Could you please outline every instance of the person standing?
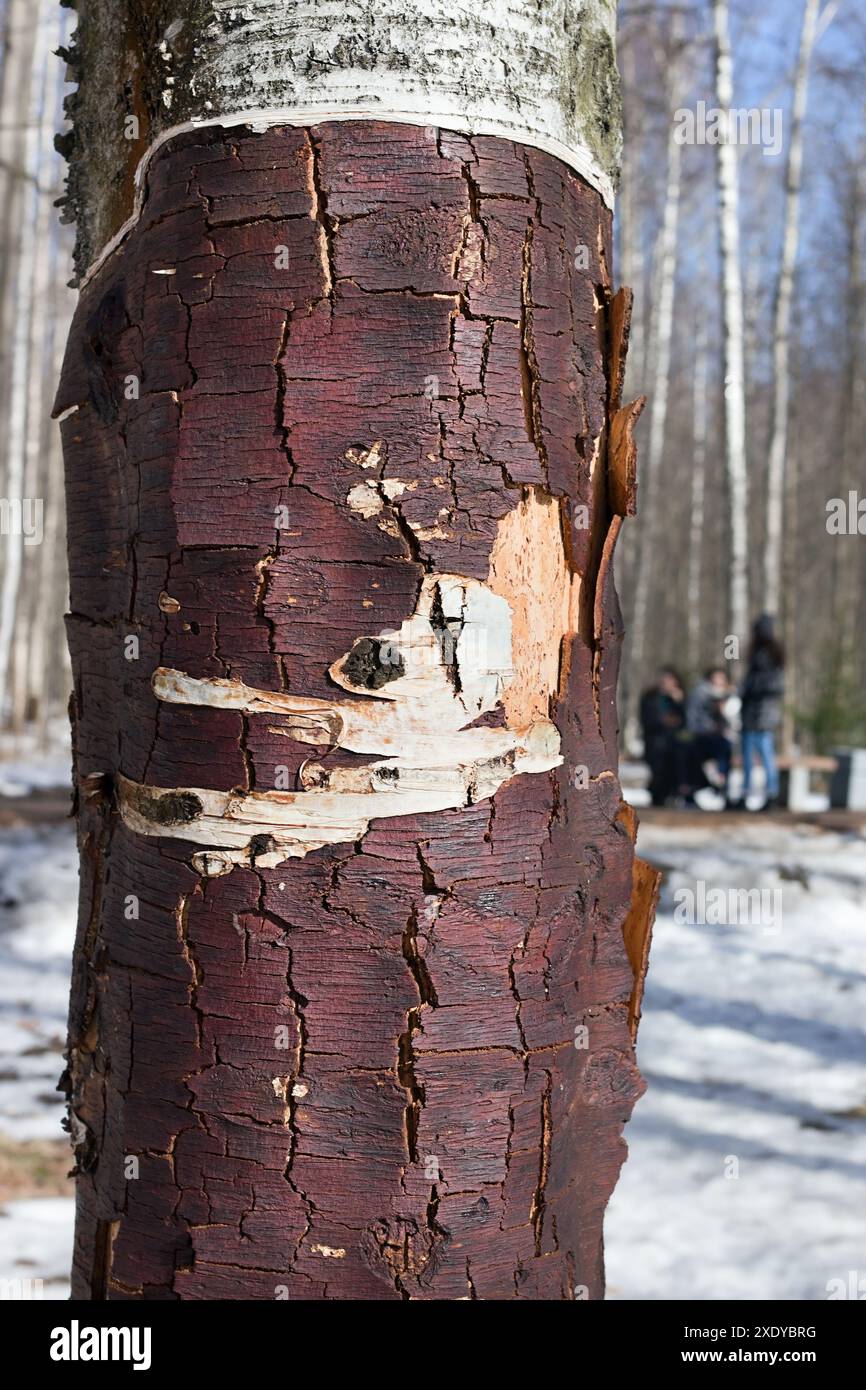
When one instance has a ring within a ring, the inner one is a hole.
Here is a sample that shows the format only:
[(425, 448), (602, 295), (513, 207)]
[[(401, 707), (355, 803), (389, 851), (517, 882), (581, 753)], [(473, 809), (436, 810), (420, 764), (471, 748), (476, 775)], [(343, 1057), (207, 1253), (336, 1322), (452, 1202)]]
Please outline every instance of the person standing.
[(782, 720), (782, 710), (785, 687), (785, 656), (782, 644), (775, 635), (774, 619), (765, 613), (754, 622), (747, 673), (741, 689), (741, 702), (743, 781), (742, 799), (744, 804), (750, 790), (752, 769), (755, 758), (759, 758), (763, 766), (766, 780), (766, 798), (762, 810), (772, 810), (779, 806), (779, 776), (776, 760), (775, 739)]

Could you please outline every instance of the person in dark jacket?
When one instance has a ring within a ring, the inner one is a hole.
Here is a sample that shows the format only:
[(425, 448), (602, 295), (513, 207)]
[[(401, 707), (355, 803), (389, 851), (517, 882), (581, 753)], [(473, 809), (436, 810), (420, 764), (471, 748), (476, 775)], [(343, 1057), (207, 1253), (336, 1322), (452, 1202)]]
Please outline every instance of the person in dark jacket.
[(740, 691), (741, 699), (743, 782), (743, 801), (750, 792), (752, 765), (757, 756), (762, 762), (766, 779), (766, 800), (762, 810), (773, 809), (779, 805), (779, 778), (775, 753), (776, 734), (781, 725), (785, 682), (784, 668), (785, 658), (783, 646), (776, 636), (773, 617), (764, 614), (754, 624), (746, 677)]
[(653, 805), (662, 806), (677, 790), (678, 779), (677, 738), (685, 723), (683, 686), (678, 674), (673, 668), (665, 667), (658, 672), (656, 683), (643, 693), (640, 703), (640, 715), (644, 744), (644, 756), (651, 773), (649, 788)]

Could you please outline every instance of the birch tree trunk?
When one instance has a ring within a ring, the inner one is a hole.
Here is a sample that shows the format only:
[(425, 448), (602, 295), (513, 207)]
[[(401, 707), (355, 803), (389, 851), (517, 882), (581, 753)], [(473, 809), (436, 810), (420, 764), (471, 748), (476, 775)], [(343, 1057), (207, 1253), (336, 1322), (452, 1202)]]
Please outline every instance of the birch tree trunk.
[[(863, 345), (863, 325), (866, 308), (866, 139), (860, 138), (847, 189), (843, 213), (846, 248), (844, 351), (844, 363), (840, 407), (841, 431), (840, 463), (838, 468), (839, 492), (842, 498), (862, 492), (862, 443), (866, 413), (866, 364)], [(833, 551), (832, 590), (833, 631), (838, 643), (841, 669), (848, 678), (854, 675), (860, 642), (862, 588), (860, 535), (838, 536)]]
[[(646, 465), (642, 478), (642, 499), (645, 516), (644, 528), (638, 538), (634, 585), (634, 603), (632, 645), (632, 660), (638, 681), (642, 678), (645, 652), (650, 598), (659, 533), (659, 502), (657, 494), (665, 444), (670, 375), (681, 183), (681, 146), (675, 135), (675, 123), (671, 120), (667, 151), (667, 173), (665, 199), (659, 251), (659, 268), (652, 347), (652, 385), (648, 444)], [(672, 113), (678, 95), (677, 64), (673, 61), (670, 108)]]
[[(737, 152), (730, 120), (723, 123), (723, 134), (717, 150), (720, 249), (722, 266), (722, 294), (726, 477), (728, 486), (730, 545), (728, 604), (731, 632), (745, 641), (749, 619), (748, 566), (748, 515), (743, 300), (740, 248)], [(729, 9), (727, 0), (713, 0), (714, 11), (717, 103), (723, 112), (729, 113), (733, 105), (733, 74), (729, 32)]]
[(820, 0), (805, 0), (793, 93), (786, 178), (786, 190), (781, 257), (775, 296), (773, 334), (773, 389), (770, 440), (768, 456), (766, 538), (764, 556), (764, 609), (771, 613), (779, 613), (781, 598), (786, 459), (790, 386), (789, 360), (791, 311), (799, 236), (799, 212), (803, 159), (803, 134), (811, 56), (814, 45)]
[(4, 524), (2, 581), (0, 585), (0, 715), (7, 700), (7, 683), (10, 670), (24, 546), (20, 514), (24, 496), (29, 360), (28, 350), (35, 261), (35, 227), (39, 203), (30, 179), (37, 160), (42, 68), (39, 60), (45, 56), (45, 30), (39, 10), (36, 24), (23, 6), (10, 6), (0, 137), (0, 158), (5, 166), (10, 225), (6, 245), (8, 300), (11, 310), (4, 327), (8, 349), (4, 351), (4, 414), (8, 423), (5, 436), (4, 498), (9, 506), (9, 525)]
[(621, 628), (610, 563), (623, 516), (634, 510), (633, 407), (619, 406), (629, 295), (611, 296), (608, 192), (617, 159), (618, 118), (610, 4), (498, 3), (477, 18), (443, 4), (273, 5), (191, 7), (181, 27), (159, 3), (134, 24), (123, 6), (81, 0), (69, 193), (84, 281), (58, 394), (67, 468), (75, 743), (82, 889), (70, 1017), (68, 1091), (79, 1182), (72, 1297), (87, 1299), (568, 1299), (603, 1296), (602, 1215), (625, 1151), (620, 1132), (642, 1087), (632, 1051), (657, 878), (633, 857), (634, 819), (619, 797), (614, 696)]
[(53, 389), (44, 363), (43, 350), (50, 341), (47, 311), (52, 272), (51, 241), (55, 220), (52, 192), (52, 169), (57, 163), (53, 140), (57, 118), (58, 68), (54, 55), (61, 38), (63, 11), (51, 0), (40, 0), (29, 15), (37, 35), (33, 61), (34, 110), (33, 157), (27, 189), (33, 206), (33, 221), (28, 230), (31, 276), (25, 313), (26, 349), (23, 355), (23, 477), (21, 495), (42, 508), (42, 543), (23, 546), (17, 598), (13, 612), (13, 675), (12, 726), (18, 731), (35, 715), (42, 683), (32, 680), (31, 652), (42, 648), (49, 623), (50, 607), (37, 608), (39, 569), (44, 560), (44, 531), (47, 513), (59, 504), (59, 498), (51, 495), (46, 465), (49, 457), (44, 448), (45, 416), (50, 409), (49, 391)]
[(708, 339), (705, 313), (701, 315), (695, 327), (695, 348), (692, 407), (692, 439), (690, 513), (687, 588), (687, 624), (689, 663), (693, 671), (699, 668), (701, 656), (701, 637), (703, 614), (701, 603), (703, 563), (705, 478), (707, 447), (707, 397), (709, 372)]

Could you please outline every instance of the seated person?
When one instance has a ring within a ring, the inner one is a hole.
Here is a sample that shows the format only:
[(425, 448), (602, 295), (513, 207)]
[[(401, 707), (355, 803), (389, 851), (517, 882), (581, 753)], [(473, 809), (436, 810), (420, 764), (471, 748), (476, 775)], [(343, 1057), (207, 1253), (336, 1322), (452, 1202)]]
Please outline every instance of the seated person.
[(665, 667), (659, 670), (655, 684), (644, 692), (640, 702), (640, 715), (644, 744), (644, 756), (651, 773), (649, 788), (653, 806), (662, 806), (676, 792), (679, 780), (677, 739), (685, 724), (683, 686), (677, 673), (673, 668)]
[(691, 774), (696, 787), (709, 784), (703, 770), (705, 763), (714, 762), (722, 781), (718, 789), (723, 791), (727, 802), (733, 748), (723, 704), (733, 692), (726, 671), (719, 667), (708, 669), (690, 693), (686, 706), (686, 725), (690, 735)]

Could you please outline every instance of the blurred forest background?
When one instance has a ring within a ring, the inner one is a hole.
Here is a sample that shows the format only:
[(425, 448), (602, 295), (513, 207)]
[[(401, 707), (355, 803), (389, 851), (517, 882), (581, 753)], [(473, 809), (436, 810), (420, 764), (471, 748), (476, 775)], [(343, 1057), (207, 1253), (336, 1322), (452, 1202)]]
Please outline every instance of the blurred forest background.
[[(635, 311), (626, 393), (650, 397), (639, 430), (639, 521), (625, 528), (617, 565), (627, 629), (620, 716), (633, 716), (636, 695), (660, 663), (674, 663), (693, 679), (708, 664), (726, 664), (725, 637), (736, 634), (744, 657), (746, 632), (732, 615), (731, 593), (739, 531), (749, 616), (773, 611), (789, 654), (787, 740), (819, 752), (840, 744), (866, 742), (866, 644), (863, 640), (866, 545), (862, 536), (829, 534), (827, 504), (831, 498), (866, 497), (866, 80), (866, 12), (860, 0), (734, 0), (681, 4), (628, 2), (620, 5), (619, 62), (624, 86), (625, 148), (617, 217), (617, 279), (635, 290)], [(781, 150), (771, 154), (758, 144), (736, 144), (726, 189), (717, 146), (676, 144), (677, 110), (719, 106), (719, 20), (730, 30), (734, 107), (780, 113)], [(737, 460), (725, 418), (725, 388), (737, 398), (737, 361), (742, 361), (743, 458)], [(725, 314), (725, 251), (730, 277)]]
[[(866, 655), (863, 641), (864, 545), (862, 537), (827, 533), (827, 502), (866, 487), (862, 450), (866, 425), (866, 12), (859, 0), (772, 0), (762, 5), (728, 0), (628, 0), (620, 6), (620, 66), (623, 78), (626, 142), (617, 218), (617, 280), (635, 290), (635, 309), (627, 391), (650, 397), (639, 432), (640, 521), (626, 528), (617, 573), (628, 630), (621, 693), (622, 725), (633, 716), (638, 693), (660, 663), (677, 663), (689, 677), (724, 658), (728, 634), (747, 639), (742, 612), (776, 611), (790, 656), (787, 738), (817, 751), (842, 743), (866, 743)], [(66, 603), (62, 473), (57, 426), (48, 417), (75, 294), (69, 289), (71, 236), (54, 207), (63, 183), (64, 48), (76, 16), (54, 0), (0, 0), (0, 498), (43, 500), (42, 544), (29, 544), (4, 511), (0, 555), (0, 743), (19, 755), (46, 743), (63, 722), (69, 682), (62, 618)], [(677, 110), (716, 105), (731, 75), (734, 107), (781, 113), (781, 148), (772, 154), (759, 144), (729, 145), (730, 160), (711, 144), (677, 144)], [(730, 70), (726, 70), (724, 33), (730, 33)]]

